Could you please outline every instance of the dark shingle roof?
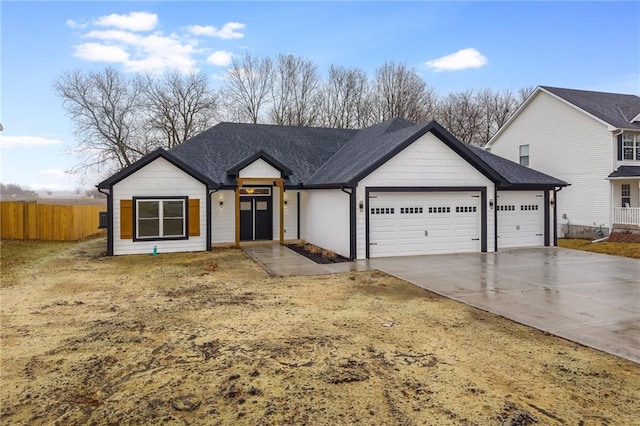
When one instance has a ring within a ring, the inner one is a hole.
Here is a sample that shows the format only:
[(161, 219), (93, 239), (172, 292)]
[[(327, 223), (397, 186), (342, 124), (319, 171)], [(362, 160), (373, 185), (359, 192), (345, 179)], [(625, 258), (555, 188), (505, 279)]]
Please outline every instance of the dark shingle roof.
[(570, 103), (617, 128), (628, 129), (640, 129), (640, 122), (631, 122), (640, 112), (640, 97), (635, 95), (588, 91), (544, 86), (539, 87), (558, 96)]
[(566, 182), (537, 171), (491, 153), (480, 148), (468, 145), (468, 148), (485, 163), (504, 178), (504, 182), (498, 185), (499, 189), (533, 186), (568, 186)]
[(261, 151), (276, 159), (292, 172), (286, 184), (295, 185), (306, 181), (339, 149), (358, 131), (353, 130), (306, 127), (294, 127), (258, 124), (230, 123), (223, 122), (201, 133), (169, 151), (170, 153), (199, 171), (213, 181), (223, 185), (235, 185), (235, 179), (227, 175), (228, 170)]
[(417, 134), (424, 125), (418, 125), (403, 119), (391, 119), (363, 129), (359, 131), (315, 173), (307, 183), (309, 185), (324, 185), (352, 183), (362, 178), (371, 167), (375, 167), (379, 162), (395, 152), (402, 145), (407, 143), (408, 139)]
[(435, 121), (425, 124), (417, 124), (401, 119), (392, 119), (360, 130), (353, 130), (232, 123), (220, 123), (167, 152), (160, 149), (145, 157), (135, 164), (100, 183), (100, 188), (107, 188), (159, 157), (165, 158), (211, 187), (223, 186), (236, 187), (235, 177), (241, 168), (258, 158), (262, 158), (283, 172), (286, 186), (327, 187), (352, 186), (429, 131), (497, 185), (498, 189), (531, 188), (566, 186), (564, 182), (459, 141)]
[(618, 169), (611, 173), (608, 177), (612, 178), (625, 177), (640, 177), (640, 166), (619, 166)]

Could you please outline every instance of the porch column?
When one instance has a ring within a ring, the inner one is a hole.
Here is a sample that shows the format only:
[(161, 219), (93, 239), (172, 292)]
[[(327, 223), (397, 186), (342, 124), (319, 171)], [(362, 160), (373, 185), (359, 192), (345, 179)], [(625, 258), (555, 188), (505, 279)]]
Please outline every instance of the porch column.
[(243, 185), (243, 178), (237, 178), (237, 185), (235, 191), (235, 247), (240, 249), (240, 190)]
[(281, 178), (275, 181), (279, 189), (279, 213), (280, 211), (279, 220), (279, 241), (281, 245), (284, 244), (284, 184)]

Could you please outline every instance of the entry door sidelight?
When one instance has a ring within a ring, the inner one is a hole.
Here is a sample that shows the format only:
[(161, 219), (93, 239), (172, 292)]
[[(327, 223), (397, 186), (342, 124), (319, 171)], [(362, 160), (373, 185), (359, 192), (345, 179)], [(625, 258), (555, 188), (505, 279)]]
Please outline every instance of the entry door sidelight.
[(251, 197), (243, 196), (240, 201), (240, 238), (242, 241), (263, 240), (271, 240), (273, 231), (272, 226), (272, 218), (271, 197)]

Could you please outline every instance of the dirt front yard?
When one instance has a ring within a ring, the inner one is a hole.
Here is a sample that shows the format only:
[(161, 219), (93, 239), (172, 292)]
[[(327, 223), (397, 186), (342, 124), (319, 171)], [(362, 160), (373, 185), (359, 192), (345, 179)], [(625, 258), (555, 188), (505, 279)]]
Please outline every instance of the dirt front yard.
[(2, 242), (0, 423), (5, 424), (239, 424), (380, 425), (507, 424), (631, 425), (640, 423), (640, 365), (559, 339), (433, 294), (375, 271), (328, 276), (272, 278), (239, 250), (103, 258), (104, 238), (70, 244)]

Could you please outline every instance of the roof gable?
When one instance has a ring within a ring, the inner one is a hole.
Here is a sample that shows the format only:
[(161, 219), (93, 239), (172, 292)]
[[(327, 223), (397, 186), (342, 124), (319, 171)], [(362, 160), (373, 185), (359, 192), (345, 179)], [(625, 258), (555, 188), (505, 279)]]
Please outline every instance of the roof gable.
[(256, 161), (256, 160), (261, 159), (268, 163), (272, 167), (280, 171), (283, 177), (288, 178), (292, 173), (291, 169), (290, 169), (281, 163), (273, 157), (262, 150), (260, 150), (252, 155), (242, 160), (238, 163), (227, 170), (227, 174), (233, 177), (237, 177), (242, 169), (243, 169)]
[(489, 149), (503, 132), (540, 93), (544, 93), (587, 115), (597, 121), (607, 126), (622, 129), (640, 129), (640, 97), (634, 95), (599, 92), (551, 87), (547, 86), (538, 86), (534, 91), (484, 146)]
[(424, 124), (416, 124), (400, 119), (392, 119), (357, 131), (320, 128), (305, 128), (233, 123), (222, 123), (189, 140), (168, 152), (161, 149), (157, 150), (99, 184), (99, 188), (108, 188), (158, 158), (162, 157), (209, 187), (236, 187), (235, 179), (241, 170), (259, 159), (264, 161), (287, 177), (290, 185), (312, 188), (327, 187), (353, 187), (364, 178), (428, 132), (432, 134), (500, 188), (528, 185), (552, 187), (566, 185), (566, 183), (459, 141), (438, 123), (434, 121)]
[(147, 165), (159, 158), (162, 158), (189, 175), (201, 182), (209, 188), (215, 188), (215, 183), (211, 181), (201, 173), (175, 156), (161, 148), (158, 148), (122, 170), (106, 179), (98, 184), (97, 187), (103, 189), (107, 189), (121, 181)]
[(223, 122), (214, 126), (172, 149), (171, 153), (200, 171), (210, 179), (222, 186), (233, 187), (236, 183), (233, 174), (239, 172), (238, 167), (250, 160), (261, 157), (287, 173), (289, 178), (287, 185), (298, 185), (308, 180), (327, 160), (355, 134), (358, 130), (309, 127), (300, 127)]
[(640, 129), (640, 123), (633, 123), (634, 118), (640, 114), (640, 97), (634, 95), (580, 90), (541, 86), (541, 89), (558, 97), (573, 105), (593, 117), (619, 129)]

